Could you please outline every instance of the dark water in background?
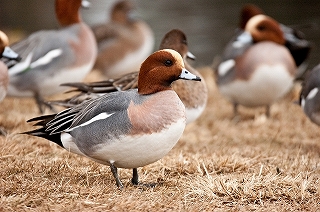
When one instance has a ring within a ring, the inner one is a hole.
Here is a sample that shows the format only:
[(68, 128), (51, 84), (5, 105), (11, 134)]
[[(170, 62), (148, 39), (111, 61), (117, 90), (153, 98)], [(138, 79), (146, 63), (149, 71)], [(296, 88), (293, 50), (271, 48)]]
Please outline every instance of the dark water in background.
[[(189, 50), (198, 57), (194, 66), (210, 65), (214, 57), (222, 52), (223, 48), (231, 37), (238, 22), (239, 12), (245, 1), (235, 0), (135, 0), (137, 4), (139, 16), (145, 20), (151, 27), (154, 31), (156, 40), (155, 49), (157, 49), (160, 41), (166, 32), (174, 28), (178, 28), (184, 31), (188, 38)], [(263, 9), (265, 13), (282, 23), (287, 25), (296, 27), (305, 33), (307, 39), (313, 42), (313, 48), (309, 60), (311, 68), (320, 62), (320, 1), (316, 0), (293, 0), (289, 1), (271, 0), (256, 0), (249, 2), (256, 4)], [(44, 28), (49, 29), (57, 27), (53, 9), (54, 1), (40, 0), (0, 0), (0, 29), (18, 29), (30, 32)], [(90, 25), (103, 22), (107, 19), (108, 9), (115, 0), (91, 0), (92, 6), (90, 9), (82, 11), (83, 20)]]

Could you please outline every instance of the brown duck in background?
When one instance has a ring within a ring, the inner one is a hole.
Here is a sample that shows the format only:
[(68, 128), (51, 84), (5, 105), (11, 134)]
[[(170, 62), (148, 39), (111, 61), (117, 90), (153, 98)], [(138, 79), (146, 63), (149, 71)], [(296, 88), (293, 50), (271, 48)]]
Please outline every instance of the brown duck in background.
[(115, 3), (111, 10), (111, 14), (110, 21), (107, 23), (94, 26), (92, 28), (98, 44), (98, 55), (94, 67), (100, 71), (106, 79), (112, 78), (116, 78), (128, 73), (139, 70), (141, 64), (153, 50), (154, 46), (154, 37), (153, 32), (146, 22), (138, 19), (134, 16), (135, 10), (135, 6), (133, 2), (129, 0), (123, 0)]
[(281, 98), (291, 90), (296, 72), (296, 66), (293, 57), (285, 46), (285, 38), (279, 23), (275, 20), (265, 15), (254, 15), (246, 24), (245, 29), (228, 48), (229, 55), (218, 66), (216, 77), (217, 83), (220, 93), (230, 101), (234, 106), (234, 114), (237, 115), (238, 111), (238, 105), (242, 105), (246, 107), (251, 107), (266, 106), (266, 115), (270, 116), (270, 106), (277, 100)]
[[(304, 76), (307, 69), (308, 64), (307, 60), (311, 50), (311, 43), (306, 39), (304, 34), (299, 30), (285, 25), (281, 23), (279, 23), (281, 31), (283, 32), (285, 41), (284, 45), (288, 48), (293, 58), (298, 69), (295, 76), (296, 79), (302, 79)], [(245, 4), (242, 8), (240, 12), (239, 29), (238, 27), (234, 36), (227, 45), (223, 54), (223, 60), (229, 59), (230, 55), (234, 55), (237, 54), (237, 50), (235, 53), (235, 48), (233, 48), (233, 43), (237, 40), (239, 35), (243, 32), (248, 21), (250, 19), (254, 16), (258, 15), (265, 14), (265, 12), (255, 4)]]
[(9, 46), (21, 56), (21, 60), (9, 68), (9, 75), (8, 96), (23, 97), (33, 97), (38, 105), (39, 110), (42, 114), (46, 106), (52, 109), (43, 98), (45, 97), (66, 91), (60, 85), (61, 83), (82, 81), (92, 69), (97, 55), (97, 45), (93, 34), (90, 28), (82, 19), (80, 10), (82, 7), (86, 8), (89, 6), (89, 2), (85, 0), (55, 0), (55, 12), (60, 28), (55, 30), (40, 30), (33, 33), (27, 37)]

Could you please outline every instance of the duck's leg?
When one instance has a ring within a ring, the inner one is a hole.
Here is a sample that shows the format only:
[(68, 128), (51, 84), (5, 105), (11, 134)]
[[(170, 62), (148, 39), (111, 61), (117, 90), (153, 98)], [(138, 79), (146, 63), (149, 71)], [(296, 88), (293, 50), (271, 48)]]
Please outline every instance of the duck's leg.
[(138, 173), (137, 168), (133, 168), (133, 176), (131, 181), (133, 185), (138, 185), (139, 183), (138, 177)]
[(117, 188), (118, 187), (121, 191), (123, 188), (123, 186), (119, 178), (117, 170), (117, 166), (116, 168), (113, 164), (114, 163), (110, 163), (110, 168), (113, 175), (116, 181)]
[(241, 119), (241, 118), (238, 111), (238, 105), (240, 104), (236, 103), (233, 103), (233, 119), (232, 119), (234, 123), (238, 123)]
[(270, 116), (270, 105), (267, 105), (266, 108), (266, 117), (269, 118)]
[[(48, 102), (44, 101), (40, 94), (36, 92), (34, 95), (34, 97), (38, 106), (40, 113), (43, 114), (44, 112), (45, 107), (47, 107), (53, 112), (56, 113), (56, 112), (52, 105), (51, 106)], [(42, 107), (43, 105), (44, 107)]]
[(0, 137), (1, 135), (6, 136), (7, 134), (6, 130), (0, 126)]
[(233, 103), (233, 110), (234, 116), (235, 118), (238, 114), (238, 103)]
[(133, 176), (131, 180), (131, 181), (133, 185), (137, 185), (149, 188), (151, 188), (155, 187), (158, 183), (153, 183), (143, 184), (139, 184), (138, 175), (138, 173), (137, 168), (133, 168)]

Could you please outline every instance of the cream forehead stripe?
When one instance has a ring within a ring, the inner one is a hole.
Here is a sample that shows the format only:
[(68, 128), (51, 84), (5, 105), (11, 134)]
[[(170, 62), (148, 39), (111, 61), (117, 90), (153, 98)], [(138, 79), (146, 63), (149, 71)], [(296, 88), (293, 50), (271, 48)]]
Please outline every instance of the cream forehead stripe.
[(184, 69), (184, 64), (183, 60), (181, 56), (177, 51), (170, 49), (164, 49), (160, 51), (166, 51), (172, 54), (173, 56), (182, 66)]
[(7, 36), (4, 32), (0, 31), (0, 40), (2, 40), (2, 42), (6, 45), (10, 44), (9, 43), (8, 37)]
[(249, 20), (246, 25), (245, 30), (248, 31), (252, 30), (257, 24), (263, 20), (269, 19), (268, 18), (268, 16), (260, 14), (258, 15), (256, 15), (250, 19)]

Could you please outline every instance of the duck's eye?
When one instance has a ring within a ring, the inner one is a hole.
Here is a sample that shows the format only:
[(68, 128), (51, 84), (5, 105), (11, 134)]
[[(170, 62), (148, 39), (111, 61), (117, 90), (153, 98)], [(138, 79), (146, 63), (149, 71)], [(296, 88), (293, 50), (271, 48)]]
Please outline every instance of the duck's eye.
[(260, 25), (257, 27), (259, 31), (262, 31), (266, 30), (266, 26), (262, 25)]
[(173, 64), (172, 60), (166, 60), (164, 63), (165, 66), (169, 66), (168, 67), (173, 65)]

